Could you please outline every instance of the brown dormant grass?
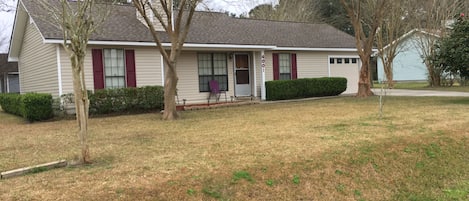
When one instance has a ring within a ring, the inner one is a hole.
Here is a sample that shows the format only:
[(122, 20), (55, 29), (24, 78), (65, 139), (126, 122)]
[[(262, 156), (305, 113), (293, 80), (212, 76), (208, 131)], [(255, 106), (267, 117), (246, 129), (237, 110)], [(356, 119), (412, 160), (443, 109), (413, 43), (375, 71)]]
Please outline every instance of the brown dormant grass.
[[(158, 114), (147, 114), (90, 119), (92, 165), (51, 170), (0, 181), (0, 200), (362, 200), (408, 200), (415, 197), (419, 200), (430, 198), (465, 200), (465, 191), (469, 195), (469, 170), (468, 137), (469, 101), (459, 98), (408, 98), (390, 97), (386, 99), (383, 119), (378, 119), (378, 98), (359, 99), (349, 97), (286, 103), (277, 103), (183, 112), (181, 121), (163, 122)], [(76, 124), (74, 120), (65, 120), (30, 124), (0, 111), (0, 171), (8, 170), (62, 159), (73, 160), (79, 152)]]

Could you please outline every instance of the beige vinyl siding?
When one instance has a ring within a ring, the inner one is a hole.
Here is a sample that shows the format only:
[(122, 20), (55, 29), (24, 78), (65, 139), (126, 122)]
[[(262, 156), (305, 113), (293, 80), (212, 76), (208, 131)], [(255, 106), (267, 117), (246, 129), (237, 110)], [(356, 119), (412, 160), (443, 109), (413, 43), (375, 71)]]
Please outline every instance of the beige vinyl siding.
[[(308, 51), (286, 51), (285, 53), (293, 53), (297, 54), (297, 72), (298, 78), (310, 78), (325, 77), (329, 77), (329, 56), (347, 56), (356, 57), (358, 53), (354, 52), (330, 52)], [(273, 80), (273, 62), (272, 53), (282, 53), (284, 52), (279, 52), (265, 51), (265, 78), (267, 82)], [(256, 75), (257, 81), (256, 85), (257, 89), (257, 96), (260, 97), (261, 95), (262, 78), (261, 55), (260, 51), (254, 52), (256, 60), (255, 61), (257, 69), (256, 70)]]
[(20, 86), (21, 93), (33, 92), (48, 93), (56, 97), (59, 95), (57, 64), (56, 46), (51, 44), (43, 44), (43, 40), (37, 28), (34, 23), (27, 22), (23, 42), (19, 58)]
[(325, 77), (329, 77), (329, 56), (340, 56), (345, 57), (343, 56), (357, 57), (357, 53), (351, 52), (325, 52), (300, 51), (296, 52), (289, 52), (297, 54), (297, 72), (298, 78), (310, 78)]
[[(160, 52), (154, 47), (137, 47), (139, 48), (134, 48), (135, 52), (135, 58), (137, 87), (148, 86), (156, 86), (154, 85), (163, 86), (162, 79), (161, 62), (162, 58)], [(129, 47), (128, 49), (133, 49)]]
[(327, 77), (329, 76), (328, 69), (328, 53), (326, 52), (297, 52), (297, 72), (298, 78), (310, 78), (323, 77)]
[(273, 55), (272, 57), (273, 52), (271, 51), (266, 51), (265, 54), (265, 81), (270, 81), (274, 79), (273, 76)]
[[(137, 82), (137, 87), (148, 86), (153, 86), (157, 85), (162, 86), (161, 63), (161, 54), (153, 47), (137, 47), (115, 46), (93, 46), (88, 48), (84, 63), (85, 71), (85, 80), (86, 86), (88, 90), (94, 90), (93, 66), (92, 65), (92, 49), (117, 48), (127, 49), (131, 49), (135, 51), (136, 78)], [(72, 77), (71, 64), (68, 56), (61, 46), (60, 52), (62, 71), (62, 79), (63, 93), (65, 94), (73, 92), (73, 82)]]
[[(179, 79), (178, 85), (177, 86), (180, 103), (181, 105), (184, 98), (188, 101), (185, 103), (206, 103), (210, 92), (199, 92), (198, 60), (197, 52), (193, 51), (186, 51), (181, 54), (178, 60), (177, 68)], [(230, 96), (234, 96), (233, 65), (233, 60), (228, 58), (228, 63), (227, 67), (228, 75), (228, 85), (227, 100), (230, 101)], [(224, 101), (224, 93), (219, 100)], [(215, 101), (212, 97), (211, 101)]]
[[(64, 47), (60, 47), (60, 58), (61, 66), (62, 86), (62, 90), (63, 94), (73, 93), (73, 78), (70, 58), (63, 48)], [(86, 87), (89, 91), (94, 89), (93, 73), (92, 65), (91, 52), (91, 48), (87, 48), (87, 50), (84, 62), (85, 83)]]

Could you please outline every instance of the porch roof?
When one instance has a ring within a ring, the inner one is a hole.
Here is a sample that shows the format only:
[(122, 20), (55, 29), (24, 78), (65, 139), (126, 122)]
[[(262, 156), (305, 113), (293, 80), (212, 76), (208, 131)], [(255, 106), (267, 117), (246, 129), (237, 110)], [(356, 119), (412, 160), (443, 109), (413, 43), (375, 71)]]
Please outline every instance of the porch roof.
[(0, 74), (4, 73), (13, 72), (18, 72), (18, 63), (16, 62), (8, 62), (8, 54), (0, 54)]

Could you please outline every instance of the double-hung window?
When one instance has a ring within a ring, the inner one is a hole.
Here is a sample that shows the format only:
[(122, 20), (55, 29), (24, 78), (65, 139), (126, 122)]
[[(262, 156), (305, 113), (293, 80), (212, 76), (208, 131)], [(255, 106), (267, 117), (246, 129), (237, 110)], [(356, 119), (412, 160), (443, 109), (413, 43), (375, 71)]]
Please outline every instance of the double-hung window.
[(122, 49), (104, 49), (104, 55), (105, 87), (108, 88), (124, 88), (126, 87), (125, 82), (125, 71), (124, 50)]
[(290, 54), (279, 54), (279, 69), (280, 75), (279, 80), (291, 80), (291, 59)]
[(212, 80), (217, 80), (219, 84), (220, 90), (228, 91), (228, 86), (227, 55), (224, 53), (198, 53), (198, 64), (199, 86), (199, 92), (210, 92), (209, 83)]

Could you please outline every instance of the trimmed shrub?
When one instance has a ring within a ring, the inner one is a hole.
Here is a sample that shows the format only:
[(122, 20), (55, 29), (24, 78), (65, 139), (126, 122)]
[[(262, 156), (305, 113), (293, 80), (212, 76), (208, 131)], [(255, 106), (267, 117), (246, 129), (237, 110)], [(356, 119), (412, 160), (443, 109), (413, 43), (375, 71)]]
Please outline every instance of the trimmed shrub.
[(21, 116), (31, 122), (45, 120), (49, 119), (53, 117), (52, 102), (52, 96), (49, 94), (32, 93), (22, 94), (0, 94), (0, 104), (2, 108), (5, 112)]
[(266, 100), (282, 100), (303, 98), (314, 97), (329, 96), (333, 96), (338, 95), (345, 91), (347, 86), (347, 82), (346, 78), (336, 77), (326, 77), (322, 78), (305, 78), (294, 80), (282, 80), (270, 81), (266, 82)]
[(28, 93), (24, 95), (23, 94), (22, 100), (24, 108), (23, 111), (23, 117), (27, 119), (32, 122), (35, 121), (45, 120), (49, 119), (53, 117), (52, 100), (52, 95), (50, 94)]
[(23, 116), (23, 113), (21, 109), (21, 96), (23, 95), (17, 94), (0, 94), (0, 105), (5, 112), (19, 116)]
[(140, 111), (149, 110), (160, 110), (163, 108), (163, 104), (164, 90), (162, 86), (144, 86), (146, 87), (134, 88), (108, 89), (97, 90), (93, 93), (89, 93), (90, 105), (90, 114), (102, 114), (119, 113)]

